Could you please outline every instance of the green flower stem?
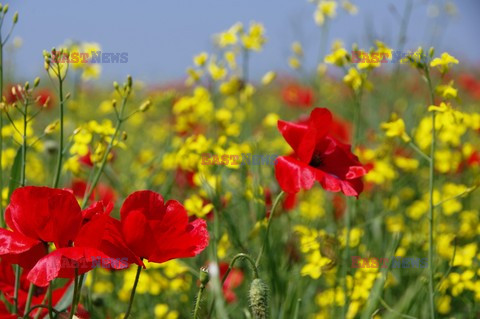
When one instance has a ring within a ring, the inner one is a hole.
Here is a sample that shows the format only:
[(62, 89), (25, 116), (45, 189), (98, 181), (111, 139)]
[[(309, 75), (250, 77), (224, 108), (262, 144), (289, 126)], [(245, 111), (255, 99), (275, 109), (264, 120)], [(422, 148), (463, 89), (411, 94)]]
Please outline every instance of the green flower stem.
[(237, 260), (242, 258), (247, 260), (251, 265), (253, 269), (254, 273), (254, 279), (255, 279), (259, 278), (257, 265), (250, 255), (244, 253), (240, 253), (236, 255), (235, 255), (229, 265), (229, 266), (222, 279), (222, 285), (223, 285), (234, 266)]
[(53, 285), (51, 281), (48, 287), (47, 293), (48, 299), (48, 303), (49, 319), (54, 318), (53, 314), (54, 310), (52, 303), (53, 302), (53, 298), (52, 294), (53, 290)]
[(205, 285), (203, 283), (199, 285), (201, 286), (200, 287), (197, 296), (194, 310), (193, 319), (197, 319), (198, 317), (198, 312), (200, 308), (200, 303), (202, 296), (203, 293), (205, 289)]
[(135, 280), (133, 285), (127, 310), (125, 314), (124, 319), (127, 319), (129, 316), (131, 311), (134, 298), (136, 289), (138, 283), (142, 268), (142, 266), (138, 266), (136, 275)]
[[(233, 257), (226, 272), (225, 273), (221, 281), (222, 287), (225, 282), (234, 266), (237, 260), (243, 258), (247, 260), (251, 265), (253, 269), (254, 273), (254, 279), (255, 279), (259, 278), (258, 271), (258, 267), (257, 269), (256, 263), (250, 255), (243, 253), (239, 253)], [(213, 301), (210, 307), (210, 309), (208, 319), (211, 315), (213, 311), (214, 305), (214, 301)]]
[(14, 298), (14, 304), (15, 314), (18, 314), (19, 309), (18, 308), (18, 296), (20, 284), (21, 269), (19, 265), (15, 265), (15, 276), (14, 291), (14, 295), (13, 300)]
[(92, 194), (94, 189), (98, 182), (105, 167), (109, 155), (118, 134), (120, 130), (121, 126), (125, 120), (125, 118), (123, 118), (126, 104), (129, 96), (127, 93), (122, 100), (122, 104), (120, 113), (117, 117), (117, 122), (114, 133), (108, 145), (99, 167), (95, 175), (91, 184), (88, 188), (88, 191), (86, 191), (81, 205), (82, 209), (85, 209), (88, 203), (88, 200)]
[[(348, 268), (350, 257), (350, 244), (351, 222), (351, 218), (356, 215), (357, 209), (358, 201), (349, 196), (348, 201), (348, 209), (344, 216), (345, 221), (346, 233), (344, 261), (344, 264), (342, 268), (342, 276), (344, 279), (343, 283), (343, 287), (345, 299), (345, 303), (343, 309), (343, 317), (345, 317), (348, 310), (349, 304), (349, 297), (346, 277), (348, 273)], [(358, 144), (359, 137), (360, 133), (360, 119), (360, 99), (361, 93), (353, 92), (354, 108), (354, 114), (353, 118), (354, 134), (352, 142), (352, 151), (355, 152), (355, 149)]]
[[(27, 300), (25, 306), (25, 313), (30, 313), (30, 308), (33, 295), (33, 293), (35, 286), (33, 283), (30, 283), (29, 289), (28, 292)], [(28, 316), (24, 316), (24, 318), (28, 318)]]
[(64, 133), (64, 105), (65, 103), (63, 95), (63, 81), (60, 70), (58, 75), (59, 85), (59, 89), (60, 111), (60, 129), (59, 146), (58, 150), (57, 163), (54, 180), (53, 184), (53, 188), (57, 188), (59, 184), (63, 158)]
[(425, 154), (422, 150), (419, 149), (417, 145), (410, 140), (408, 143), (409, 146), (423, 158), (427, 161), (430, 162), (431, 162), (431, 160), (429, 156)]
[(72, 319), (76, 311), (76, 304), (77, 294), (79, 294), (78, 283), (78, 268), (75, 268), (75, 272), (74, 287), (74, 292), (72, 298), (71, 311), (70, 309), (69, 319)]
[(268, 219), (266, 232), (265, 233), (265, 237), (260, 251), (255, 263), (255, 266), (258, 268), (261, 259), (265, 249), (267, 245), (269, 232), (271, 227), (271, 221), (272, 221), (275, 210), (281, 199), (285, 193), (284, 191), (281, 191), (277, 196), (273, 205)]

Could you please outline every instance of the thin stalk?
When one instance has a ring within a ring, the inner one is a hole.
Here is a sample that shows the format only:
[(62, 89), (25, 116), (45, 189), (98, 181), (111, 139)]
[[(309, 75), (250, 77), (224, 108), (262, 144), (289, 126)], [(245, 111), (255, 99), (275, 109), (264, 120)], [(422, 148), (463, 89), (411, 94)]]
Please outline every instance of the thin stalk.
[(60, 110), (60, 129), (59, 146), (57, 159), (57, 163), (54, 180), (53, 184), (53, 188), (59, 187), (58, 186), (61, 172), (63, 156), (64, 133), (64, 109), (63, 86), (63, 80), (59, 71), (58, 79), (59, 81), (59, 88)]
[(293, 317), (294, 319), (298, 319), (298, 317), (300, 306), (302, 299), (300, 298), (298, 298), (296, 304)]
[(235, 255), (231, 262), (230, 262), (229, 266), (222, 279), (222, 284), (224, 284), (229, 274), (233, 268), (236, 261), (241, 258), (246, 259), (251, 265), (253, 269), (254, 273), (254, 277), (255, 279), (259, 278), (257, 265), (256, 264), (252, 257), (247, 254), (243, 253), (238, 253), (240, 254)]
[[(430, 319), (435, 319), (436, 315), (435, 311), (434, 272), (434, 267), (433, 263), (434, 255), (434, 244), (433, 240), (434, 224), (434, 211), (435, 207), (433, 199), (434, 192), (435, 174), (434, 170), (435, 158), (436, 141), (435, 114), (433, 111), (431, 116), (432, 124), (432, 129), (430, 153), (429, 172), (429, 211), (428, 215), (429, 227), (429, 242), (428, 257), (429, 279), (429, 293), (430, 315)], [(425, 74), (430, 92), (431, 104), (434, 105), (434, 93), (429, 72), (428, 64), (425, 64)]]
[[(343, 309), (344, 318), (348, 310), (349, 304), (349, 297), (346, 276), (348, 273), (348, 268), (350, 257), (350, 244), (351, 222), (351, 218), (356, 215), (358, 200), (355, 200), (350, 197), (348, 200), (348, 211), (344, 214), (346, 232), (344, 264), (342, 268), (342, 276), (344, 279), (343, 283), (343, 287), (345, 299), (345, 303)], [(360, 94), (353, 92), (354, 106), (354, 114), (353, 118), (354, 134), (352, 142), (352, 151), (354, 152), (359, 140), (360, 130), (359, 120), (360, 116), (360, 103), (359, 98)]]
[(20, 284), (20, 281), (21, 269), (19, 265), (15, 265), (15, 275), (14, 294), (14, 304), (15, 314), (17, 314), (19, 313), (18, 304), (18, 296)]
[[(221, 281), (222, 287), (225, 282), (234, 266), (236, 261), (241, 258), (243, 258), (247, 260), (251, 265), (253, 269), (254, 273), (254, 277), (255, 279), (259, 278), (258, 271), (258, 269), (255, 262), (251, 256), (247, 254), (243, 253), (239, 253), (233, 257), (226, 272), (225, 273)], [(209, 318), (208, 316), (209, 319), (213, 311), (214, 305), (214, 301), (212, 301), (209, 312)]]
[(123, 117), (127, 100), (129, 99), (127, 94), (123, 99), (120, 113), (117, 118), (117, 122), (114, 133), (111, 139), (103, 156), (100, 166), (97, 171), (95, 175), (91, 184), (88, 189), (85, 193), (81, 206), (83, 210), (88, 204), (88, 200), (92, 194), (94, 189), (96, 186), (100, 178), (105, 166), (108, 159), (108, 155), (109, 155), (118, 134), (120, 130), (122, 124), (125, 120)]
[(202, 283), (200, 286), (197, 296), (197, 297), (194, 310), (193, 319), (197, 319), (198, 317), (198, 312), (200, 308), (200, 306), (202, 295), (205, 289), (205, 285)]
[[(30, 283), (29, 290), (28, 289), (28, 294), (25, 306), (25, 313), (29, 313), (30, 312), (30, 308), (33, 295), (33, 292), (35, 287), (33, 283)], [(23, 317), (26, 318), (28, 318), (28, 316)]]
[(142, 268), (142, 266), (138, 266), (136, 275), (135, 280), (133, 285), (127, 310), (125, 314), (124, 319), (126, 319), (129, 317), (131, 310), (135, 294), (136, 288), (138, 283)]
[(258, 268), (261, 259), (267, 244), (269, 232), (270, 231), (272, 218), (275, 212), (275, 210), (281, 199), (285, 193), (284, 191), (281, 191), (277, 196), (273, 205), (268, 219), (266, 232), (265, 233), (265, 237), (260, 251), (258, 256), (256, 260), (255, 266)]
[(76, 311), (76, 304), (77, 294), (79, 293), (78, 284), (78, 268), (75, 268), (75, 272), (74, 287), (74, 292), (72, 298), (71, 310), (69, 315), (69, 319), (72, 319)]
[(25, 105), (25, 110), (23, 116), (24, 121), (23, 122), (24, 128), (23, 126), (22, 141), (22, 160), (21, 179), (21, 185), (23, 188), (26, 184), (26, 163), (27, 143), (27, 114), (28, 100)]
[(248, 50), (244, 48), (243, 51), (243, 69), (242, 73), (244, 83), (246, 84), (248, 83), (249, 73), (249, 54)]
[(53, 286), (51, 281), (48, 287), (47, 293), (48, 297), (48, 303), (49, 319), (50, 319), (54, 318), (53, 313), (54, 309), (52, 304), (53, 300), (52, 292), (53, 290)]

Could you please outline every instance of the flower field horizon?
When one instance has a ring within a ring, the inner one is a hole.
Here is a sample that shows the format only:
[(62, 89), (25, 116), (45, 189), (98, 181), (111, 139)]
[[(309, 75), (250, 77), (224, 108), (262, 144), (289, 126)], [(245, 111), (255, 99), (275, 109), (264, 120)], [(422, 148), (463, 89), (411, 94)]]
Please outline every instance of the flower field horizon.
[[(110, 84), (98, 79), (106, 64), (129, 66), (130, 52), (105, 49), (101, 43), (58, 38), (59, 45), (37, 53), (43, 58), (43, 73), (23, 83), (13, 60), (20, 43), (10, 35), (17, 25), (23, 23), (22, 12), (10, 12), (8, 4), (0, 3), (0, 132), (0, 217), (0, 318), (160, 319), (199, 318), (295, 319), (360, 318), (478, 318), (480, 314), (480, 198), (480, 67), (436, 47), (422, 46), (409, 50), (405, 47), (411, 12), (420, 1), (406, 0), (396, 40), (374, 37), (347, 47), (341, 39), (332, 39), (330, 26), (340, 14), (348, 19), (363, 9), (359, 1), (311, 0), (312, 22), (318, 27), (318, 62), (315, 68), (308, 67), (309, 53), (300, 39), (291, 43), (287, 61), (290, 71), (271, 70), (257, 79), (255, 59), (269, 43), (269, 34), (262, 21), (236, 22), (212, 35), (212, 50), (199, 51), (186, 66), (185, 78), (151, 85), (129, 75)], [(458, 14), (454, 1), (437, 7), (447, 19)]]

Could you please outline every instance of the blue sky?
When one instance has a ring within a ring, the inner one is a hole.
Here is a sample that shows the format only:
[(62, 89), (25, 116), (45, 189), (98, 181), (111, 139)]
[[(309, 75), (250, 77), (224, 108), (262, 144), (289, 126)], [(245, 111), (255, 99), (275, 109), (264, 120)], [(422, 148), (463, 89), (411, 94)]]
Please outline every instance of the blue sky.
[[(306, 0), (146, 0), (136, 2), (121, 0), (81, 1), (61, 0), (37, 0), (33, 1), (19, 1), (10, 5), (12, 13), (19, 10), (20, 18), (13, 35), (22, 37), (23, 45), (15, 54), (15, 72), (20, 79), (29, 79), (43, 73), (42, 51), (63, 43), (68, 39), (99, 42), (104, 52), (128, 52), (129, 61), (125, 64), (104, 64), (101, 80), (121, 79), (127, 74), (151, 83), (181, 78), (190, 64), (192, 56), (202, 51), (211, 49), (212, 35), (226, 29), (237, 21), (247, 24), (251, 21), (263, 22), (267, 32), (268, 42), (261, 53), (255, 53), (251, 60), (252, 75), (257, 78), (269, 70), (288, 70), (287, 61), (290, 45), (295, 40), (299, 40), (305, 47), (308, 66), (314, 68), (320, 45), (320, 30), (313, 21), (314, 6)], [(414, 49), (420, 44), (427, 46), (431, 44), (432, 24), (436, 20), (441, 27), (439, 31), (442, 35), (440, 50), (447, 50), (464, 61), (478, 64), (480, 60), (480, 45), (477, 32), (480, 28), (480, 0), (463, 0), (455, 2), (459, 11), (457, 18), (447, 19), (441, 14), (437, 19), (427, 18), (428, 5), (436, 4), (442, 7), (445, 0), (413, 0), (414, 6), (407, 34), (407, 49)], [(346, 43), (357, 42), (364, 48), (369, 44), (367, 34), (372, 33), (394, 48), (397, 42), (400, 25), (399, 15), (403, 13), (407, 0), (352, 0), (359, 8), (359, 13), (353, 17), (340, 10), (329, 28), (329, 42), (339, 38)]]

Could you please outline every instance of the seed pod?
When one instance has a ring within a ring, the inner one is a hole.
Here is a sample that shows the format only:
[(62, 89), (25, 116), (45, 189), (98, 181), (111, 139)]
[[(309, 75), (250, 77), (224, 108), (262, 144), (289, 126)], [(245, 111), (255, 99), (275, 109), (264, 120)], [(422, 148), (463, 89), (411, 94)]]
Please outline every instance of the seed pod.
[(140, 108), (139, 106), (139, 111), (142, 112), (146, 112), (149, 108), (151, 104), (151, 102), (152, 101), (148, 100), (141, 104)]
[(254, 319), (268, 319), (268, 288), (266, 284), (262, 280), (257, 278), (252, 281), (251, 286), (249, 292), (250, 306)]

